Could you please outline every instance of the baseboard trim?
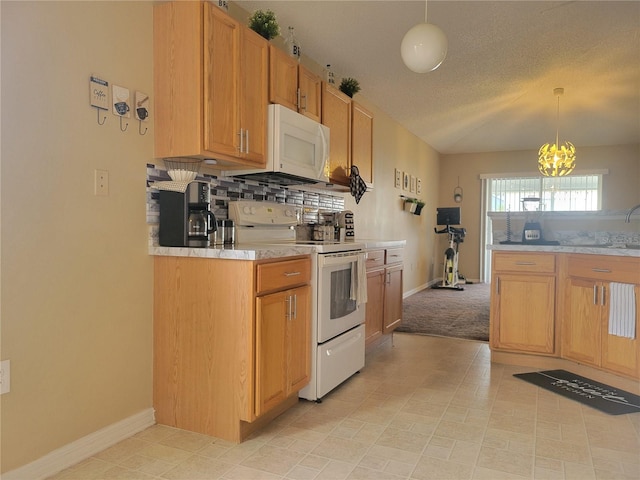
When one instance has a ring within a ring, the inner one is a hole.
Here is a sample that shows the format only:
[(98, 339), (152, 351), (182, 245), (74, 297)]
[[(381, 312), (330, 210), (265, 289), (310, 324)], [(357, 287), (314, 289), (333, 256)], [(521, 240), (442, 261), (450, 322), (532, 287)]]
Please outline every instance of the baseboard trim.
[(51, 452), (44, 456), (30, 463), (2, 475), (2, 480), (44, 479), (80, 462), (105, 449), (155, 424), (154, 410), (150, 408), (103, 428)]

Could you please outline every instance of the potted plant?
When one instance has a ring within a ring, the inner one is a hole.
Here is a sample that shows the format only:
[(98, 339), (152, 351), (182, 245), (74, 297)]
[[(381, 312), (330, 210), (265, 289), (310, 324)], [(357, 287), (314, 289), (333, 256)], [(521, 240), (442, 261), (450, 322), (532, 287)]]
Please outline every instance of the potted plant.
[(263, 37), (269, 41), (279, 35), (280, 31), (274, 12), (270, 10), (256, 10), (249, 19), (249, 27)]
[(412, 212), (416, 215), (420, 215), (422, 210), (425, 205), (425, 202), (421, 200), (417, 200), (416, 203), (416, 207), (414, 212)]
[(360, 91), (359, 83), (356, 79), (349, 77), (343, 78), (339, 87), (339, 90), (346, 94), (347, 96), (351, 97), (355, 94)]

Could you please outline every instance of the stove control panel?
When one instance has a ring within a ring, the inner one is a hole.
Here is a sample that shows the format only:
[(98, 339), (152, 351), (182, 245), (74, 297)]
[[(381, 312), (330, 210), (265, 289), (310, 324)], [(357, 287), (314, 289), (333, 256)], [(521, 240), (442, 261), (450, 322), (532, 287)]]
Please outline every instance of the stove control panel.
[(262, 226), (267, 225), (290, 226), (294, 226), (298, 224), (301, 217), (301, 207), (271, 202), (260, 202), (243, 200), (229, 201), (229, 219), (233, 220), (238, 226)]

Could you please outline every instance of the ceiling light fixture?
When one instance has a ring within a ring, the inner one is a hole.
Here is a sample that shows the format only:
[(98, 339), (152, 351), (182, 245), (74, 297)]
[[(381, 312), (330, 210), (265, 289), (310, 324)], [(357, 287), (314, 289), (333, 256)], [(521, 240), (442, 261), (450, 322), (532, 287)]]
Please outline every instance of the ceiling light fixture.
[(558, 137), (559, 124), (560, 98), (564, 92), (564, 88), (554, 88), (553, 93), (558, 97), (557, 112), (557, 121), (556, 140), (554, 144), (544, 144), (540, 149), (538, 155), (539, 156), (538, 167), (541, 174), (545, 176), (565, 176), (572, 172), (575, 167), (575, 147), (572, 143), (567, 141), (562, 145), (559, 144)]
[(448, 44), (446, 36), (440, 28), (427, 22), (427, 0), (425, 0), (425, 21), (412, 27), (405, 35), (401, 44), (401, 56), (405, 65), (411, 70), (416, 73), (426, 73), (434, 70), (438, 68), (445, 58), (447, 51)]

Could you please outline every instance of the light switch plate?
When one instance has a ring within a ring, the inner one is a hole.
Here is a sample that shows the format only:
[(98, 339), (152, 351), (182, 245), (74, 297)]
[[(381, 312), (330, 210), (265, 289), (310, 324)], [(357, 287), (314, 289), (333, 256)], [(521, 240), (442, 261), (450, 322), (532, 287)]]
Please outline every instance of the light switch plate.
[(402, 188), (402, 171), (401, 171), (396, 168), (395, 171), (395, 188)]
[(108, 81), (101, 79), (96, 75), (92, 75), (90, 78), (90, 98), (91, 106), (94, 107), (105, 110), (109, 110), (109, 94)]

